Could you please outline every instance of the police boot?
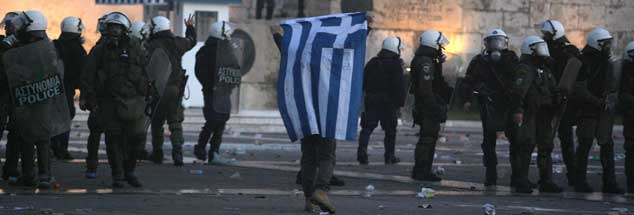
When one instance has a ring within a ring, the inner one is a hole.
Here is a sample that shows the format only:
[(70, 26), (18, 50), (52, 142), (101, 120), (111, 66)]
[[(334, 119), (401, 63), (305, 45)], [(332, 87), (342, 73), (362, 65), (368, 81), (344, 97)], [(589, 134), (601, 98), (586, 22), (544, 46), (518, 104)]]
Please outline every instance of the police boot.
[(553, 182), (549, 180), (547, 181), (540, 181), (539, 184), (539, 190), (540, 192), (551, 193), (559, 193), (563, 192), (563, 189)]
[(313, 194), (310, 199), (310, 201), (320, 207), (322, 211), (330, 213), (335, 213), (335, 208), (331, 203), (328, 197), (328, 196), (327, 192), (323, 190), (317, 189)]
[(154, 148), (153, 151), (150, 156), (150, 160), (154, 163), (159, 165), (163, 163), (163, 159), (164, 157), (162, 149), (158, 149)]
[(362, 148), (362, 146), (359, 146), (357, 152), (357, 161), (362, 165), (368, 165), (369, 163), (368, 155), (367, 152), (367, 148)]
[(400, 162), (401, 160), (397, 157), (395, 155), (395, 144), (396, 132), (394, 131), (386, 131), (386, 135), (384, 139), (384, 141), (385, 155), (384, 153), (385, 164), (389, 165), (392, 164), (396, 164)]
[(516, 182), (516, 186), (514, 187), (513, 191), (517, 193), (524, 193), (529, 194), (533, 192), (533, 188), (531, 186), (530, 182), (526, 181), (522, 181), (520, 182)]
[(624, 190), (617, 185), (615, 178), (616, 178), (615, 173), (614, 149), (614, 145), (612, 142), (608, 142), (601, 145), (600, 152), (601, 161), (603, 169), (603, 193), (619, 194), (623, 194)]
[(309, 199), (311, 198), (306, 198), (305, 201), (304, 211), (306, 212), (310, 212), (312, 213), (316, 211), (316, 209), (317, 205), (313, 204), (311, 200)]
[(429, 141), (417, 144), (415, 151), (415, 158), (416, 162), (412, 174), (412, 178), (416, 180), (423, 181), (430, 181), (435, 182), (443, 180), (436, 175), (431, 172), (431, 169), (433, 161), (433, 157), (434, 151), (432, 146)]
[(332, 186), (345, 186), (345, 181), (344, 181), (341, 179), (333, 175), (330, 180), (329, 183)]
[(208, 141), (210, 140), (212, 132), (213, 131), (205, 126), (203, 126), (199, 134), (198, 143), (195, 145), (194, 150), (194, 154), (198, 160), (206, 160), (207, 158), (206, 146)]
[(486, 177), (484, 185), (487, 186), (495, 186), (497, 183), (497, 171), (496, 166), (492, 166), (494, 167), (486, 167)]
[(182, 146), (174, 146), (172, 150), (172, 158), (175, 166), (182, 166), (184, 165), (183, 158), (183, 153)]
[(625, 193), (624, 189), (620, 188), (617, 183), (613, 178), (610, 182), (606, 183), (604, 183), (602, 191), (603, 193), (614, 194), (623, 194)]
[(574, 188), (575, 186), (575, 192), (590, 193), (594, 192), (594, 190), (587, 182), (586, 177), (588, 158), (589, 152), (592, 145), (592, 140), (584, 140), (580, 139), (578, 149), (576, 152), (576, 160), (575, 183)]

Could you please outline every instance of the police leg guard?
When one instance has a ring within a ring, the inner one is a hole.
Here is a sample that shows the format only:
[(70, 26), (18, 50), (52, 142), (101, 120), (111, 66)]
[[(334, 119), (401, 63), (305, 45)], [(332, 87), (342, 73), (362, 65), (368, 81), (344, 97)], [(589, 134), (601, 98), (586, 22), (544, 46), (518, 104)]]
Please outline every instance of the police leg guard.
[(178, 123), (174, 123), (169, 125), (170, 130), (172, 134), (171, 136), (172, 146), (172, 158), (175, 166), (182, 166), (184, 165), (183, 160), (183, 149), (182, 149), (184, 142), (183, 131), (182, 124)]
[(151, 128), (152, 138), (152, 152), (150, 156), (150, 159), (153, 163), (158, 164), (162, 164), (164, 156), (163, 151), (164, 136), (163, 121), (152, 120), (152, 124)]
[(124, 163), (125, 153), (122, 144), (125, 142), (125, 138), (121, 132), (110, 131), (106, 131), (106, 135), (105, 140), (108, 160), (111, 170), (111, 174), (114, 181), (124, 181)]
[(586, 176), (587, 172), (588, 156), (592, 146), (593, 142), (593, 138), (579, 138), (579, 143), (576, 152), (576, 168), (575, 191), (577, 192), (590, 193), (594, 191), (587, 181)]

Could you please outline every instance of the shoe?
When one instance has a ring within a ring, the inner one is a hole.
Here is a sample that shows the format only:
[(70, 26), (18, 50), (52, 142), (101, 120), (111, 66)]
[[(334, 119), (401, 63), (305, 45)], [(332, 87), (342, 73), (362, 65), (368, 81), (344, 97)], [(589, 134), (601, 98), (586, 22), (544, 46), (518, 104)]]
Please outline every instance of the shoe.
[(495, 167), (488, 167), (487, 169), (486, 167), (485, 180), (484, 185), (487, 186), (496, 186), (497, 184), (497, 168)]
[(546, 181), (544, 182), (540, 182), (539, 186), (539, 190), (540, 192), (549, 193), (559, 193), (563, 192), (563, 189), (553, 182), (551, 181)]
[(625, 192), (625, 190), (619, 187), (617, 183), (609, 183), (611, 184), (604, 185), (602, 191), (603, 193), (614, 194), (624, 194)]
[(320, 207), (321, 210), (325, 212), (331, 213), (335, 213), (335, 209), (333, 205), (330, 202), (326, 191), (320, 190), (315, 190), (315, 191), (312, 196), (311, 195), (310, 201)]
[(153, 151), (151, 155), (150, 156), (150, 160), (154, 163), (159, 165), (163, 163), (163, 152), (161, 151)]
[(358, 151), (357, 154), (357, 161), (358, 161), (360, 165), (367, 165), (369, 164), (369, 160), (368, 157), (367, 152)]
[(533, 189), (528, 185), (522, 185), (514, 187), (514, 192), (518, 193), (522, 193), (529, 194), (533, 192)]
[(119, 188), (123, 188), (125, 187), (124, 182), (125, 181), (116, 180), (112, 183), (112, 187), (116, 189)]
[(197, 144), (194, 147), (194, 154), (196, 158), (203, 161), (207, 159), (207, 154), (205, 150), (205, 145), (201, 145)]
[(332, 186), (344, 186), (345, 184), (345, 182), (337, 177), (336, 176), (332, 176), (329, 183)]
[(73, 160), (74, 158), (70, 153), (66, 152), (62, 154), (61, 157), (62, 160), (67, 160), (65, 161)]
[(385, 164), (387, 165), (391, 165), (396, 164), (402, 161), (397, 157), (393, 156), (391, 157), (390, 157), (386, 159), (385, 160)]
[(141, 182), (137, 179), (139, 178), (130, 178), (126, 179), (126, 182), (131, 186), (135, 188), (141, 188), (143, 186)]
[(96, 179), (97, 177), (96, 173), (94, 172), (86, 172), (85, 174), (85, 178), (90, 179)]
[(40, 180), (37, 186), (40, 189), (50, 189), (51, 187), (51, 183), (52, 185), (51, 181), (45, 180)]
[(305, 202), (304, 211), (313, 213), (314, 211), (315, 213), (316, 209), (317, 205), (313, 204), (310, 199), (311, 198), (306, 198)]
[(586, 182), (577, 182), (575, 185), (575, 192), (586, 193), (590, 193), (594, 192), (594, 189)]
[(432, 173), (430, 173), (422, 176), (418, 175), (414, 175), (412, 178), (416, 180), (423, 181), (438, 182), (442, 180), (441, 178), (436, 175)]
[(14, 186), (30, 187), (34, 187), (39, 184), (37, 182), (35, 179), (29, 178), (20, 177), (14, 182), (16, 183), (10, 184)]

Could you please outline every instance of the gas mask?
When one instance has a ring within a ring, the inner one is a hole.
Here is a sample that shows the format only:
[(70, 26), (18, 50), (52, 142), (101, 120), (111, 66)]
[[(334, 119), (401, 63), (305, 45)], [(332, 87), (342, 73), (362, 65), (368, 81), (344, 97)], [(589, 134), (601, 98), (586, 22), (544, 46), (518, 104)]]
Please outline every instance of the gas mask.
[(486, 39), (485, 40), (485, 46), (487, 55), (489, 56), (492, 61), (497, 62), (501, 60), (502, 55), (501, 51), (502, 51), (508, 48), (508, 40), (506, 37), (502, 36), (494, 36)]
[(610, 38), (611, 39), (607, 39), (598, 41), (599, 47), (601, 48), (600, 50), (603, 56), (610, 57), (611, 57), (612, 53), (612, 48), (611, 50), (613, 40)]

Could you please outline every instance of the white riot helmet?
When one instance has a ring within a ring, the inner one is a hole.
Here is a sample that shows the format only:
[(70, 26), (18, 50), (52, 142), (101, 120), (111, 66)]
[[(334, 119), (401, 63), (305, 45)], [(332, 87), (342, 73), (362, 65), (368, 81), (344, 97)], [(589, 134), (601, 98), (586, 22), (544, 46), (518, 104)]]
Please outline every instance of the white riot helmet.
[(46, 31), (47, 27), (47, 20), (45, 16), (40, 12), (36, 10), (28, 10), (30, 11), (25, 11), (19, 14), (20, 15), (12, 20), (12, 24), (18, 29), (24, 29), (28, 32), (37, 31)]
[(549, 57), (550, 55), (548, 47), (546, 43), (541, 37), (535, 36), (529, 36), (524, 39), (521, 49), (521, 53), (527, 55), (543, 57)]
[(104, 24), (108, 25), (109, 24), (118, 24), (123, 26), (126, 32), (129, 31), (131, 23), (128, 17), (128, 16), (123, 13), (119, 12), (112, 12), (107, 15), (104, 21)]
[(563, 37), (565, 37), (565, 29), (562, 23), (556, 20), (546, 20), (546, 21), (542, 23), (542, 26), (541, 31), (545, 39), (557, 40)]
[(440, 32), (435, 30), (430, 30), (423, 32), (421, 36), (420, 37), (420, 45), (429, 47), (433, 48), (437, 50), (440, 50), (448, 45), (449, 45), (450, 41)]
[(152, 17), (151, 22), (149, 28), (150, 28), (150, 32), (151, 34), (155, 34), (159, 32), (164, 31), (170, 30), (170, 20), (163, 16), (157, 16), (153, 18)]
[(491, 52), (494, 51), (499, 51), (504, 50), (508, 48), (508, 37), (506, 33), (503, 30), (499, 29), (492, 29), (484, 39), (484, 44), (486, 49)]
[(231, 34), (233, 33), (233, 29), (228, 22), (224, 21), (217, 21), (211, 25), (210, 32), (210, 36), (219, 39), (230, 39)]
[(61, 28), (62, 32), (73, 33), (81, 34), (85, 29), (85, 27), (83, 24), (81, 19), (77, 17), (71, 16), (64, 18), (61, 24)]
[(610, 46), (612, 45), (612, 41), (613, 37), (611, 35), (607, 30), (600, 28), (596, 28), (588, 34), (587, 41), (587, 45), (598, 50), (603, 51), (609, 50)]
[(398, 37), (386, 37), (388, 38), (384, 39), (382, 46), (382, 49), (390, 51), (395, 53), (399, 56), (401, 51), (400, 51), (402, 43), (401, 39)]
[(634, 41), (632, 41), (625, 47), (624, 54), (624, 59), (630, 61), (630, 62), (634, 61)]
[(129, 36), (135, 37), (138, 39), (142, 40), (146, 39), (149, 34), (149, 29), (148, 25), (144, 24), (146, 23), (141, 21), (136, 21), (131, 24), (130, 32)]

